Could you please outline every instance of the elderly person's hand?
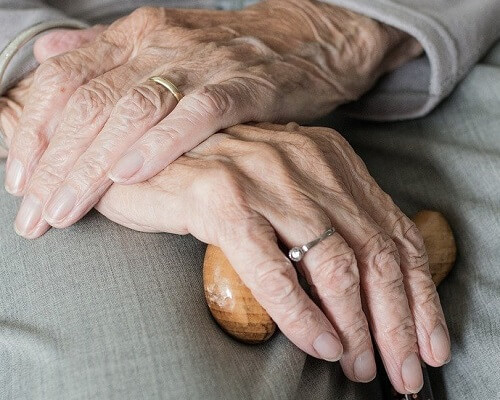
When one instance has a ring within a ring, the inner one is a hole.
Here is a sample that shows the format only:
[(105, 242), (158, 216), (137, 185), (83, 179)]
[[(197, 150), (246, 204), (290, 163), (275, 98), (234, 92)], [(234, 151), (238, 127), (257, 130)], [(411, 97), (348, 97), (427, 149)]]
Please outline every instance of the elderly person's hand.
[[(236, 126), (213, 136), (146, 182), (127, 186), (113, 184), (96, 207), (103, 214), (116, 222), (137, 230), (153, 232), (191, 233), (202, 241), (220, 246), (245, 282), (287, 336), (299, 347), (311, 355), (329, 360), (341, 359), (343, 370), (350, 379), (362, 382), (371, 380), (376, 374), (371, 337), (376, 341), (393, 384), (401, 392), (417, 392), (422, 382), (418, 353), (427, 364), (439, 367), (450, 358), (450, 343), (438, 296), (430, 276), (423, 242), (413, 223), (396, 207), (388, 195), (380, 189), (349, 145), (338, 133), (326, 128), (301, 128), (294, 124), (284, 126), (264, 124), (258, 127)], [(278, 250), (277, 239), (289, 247), (305, 242), (315, 237), (329, 226), (334, 226), (337, 232), (312, 249), (297, 266), (311, 285), (319, 308), (299, 286), (291, 262)], [(25, 97), (28, 80), (10, 93), (11, 97), (0, 101), (0, 123), (9, 140), (16, 128), (20, 107)]]
[[(370, 87), (381, 74), (396, 67), (422, 51), (417, 42), (406, 34), (357, 14), (313, 0), (270, 0), (241, 11), (172, 10), (157, 8), (142, 8), (105, 29), (101, 27), (90, 30), (88, 45), (48, 59), (38, 68), (19, 129), (12, 141), (7, 165), (6, 188), (11, 194), (26, 195), (16, 224), (18, 233), (31, 238), (41, 235), (49, 226), (66, 227), (81, 218), (100, 198), (112, 182), (135, 183), (153, 176), (178, 157), (218, 130), (245, 121), (281, 121), (310, 119), (326, 113), (338, 105), (357, 98)], [(177, 85), (185, 96), (178, 105), (172, 94), (161, 86), (147, 79), (152, 76), (163, 76)], [(65, 40), (81, 33), (66, 32)]]
[[(371, 337), (376, 341), (393, 384), (399, 392), (418, 392), (422, 382), (419, 354), (431, 366), (443, 365), (451, 355), (446, 325), (436, 290), (429, 273), (426, 253), (421, 237), (415, 226), (377, 185), (358, 156), (337, 132), (324, 128), (301, 128), (294, 124), (283, 126), (264, 124), (258, 126), (237, 126), (216, 134), (145, 183), (128, 186), (113, 185), (97, 206), (98, 210), (112, 220), (135, 229), (147, 231), (165, 231), (182, 234), (191, 233), (202, 241), (220, 246), (244, 282), (290, 340), (310, 355), (332, 361), (340, 358), (344, 372), (352, 380), (366, 382), (376, 376)], [(297, 267), (310, 283), (317, 306), (299, 286), (294, 268), (278, 247), (278, 239), (289, 248), (312, 240), (331, 226), (338, 231), (308, 252)]]

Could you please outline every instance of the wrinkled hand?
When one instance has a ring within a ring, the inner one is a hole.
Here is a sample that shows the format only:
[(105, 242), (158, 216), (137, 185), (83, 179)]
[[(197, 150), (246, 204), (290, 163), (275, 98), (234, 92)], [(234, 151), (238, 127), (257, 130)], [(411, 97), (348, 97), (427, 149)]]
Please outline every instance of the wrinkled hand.
[[(300, 128), (293, 124), (283, 126), (263, 124), (259, 127), (237, 126), (213, 136), (146, 182), (127, 186), (113, 184), (95, 208), (115, 222), (136, 230), (154, 232), (190, 233), (201, 240), (221, 247), (245, 283), (287, 336), (300, 348), (311, 355), (329, 360), (340, 359), (342, 367), (349, 379), (364, 382), (376, 376), (371, 337), (376, 341), (393, 385), (402, 393), (418, 391), (423, 380), (417, 354), (429, 365), (440, 366), (450, 358), (450, 345), (446, 325), (437, 294), (429, 273), (427, 259), (422, 239), (414, 225), (376, 184), (362, 162), (339, 134), (326, 128)], [(335, 226), (337, 233), (313, 248), (297, 266), (311, 285), (319, 308), (299, 286), (294, 268), (277, 246), (278, 239), (289, 247), (309, 241), (330, 226)], [(10, 137), (17, 124), (13, 117), (4, 129)], [(0, 121), (15, 114), (4, 107), (0, 109)]]
[[(21, 119), (20, 128), (12, 140), (7, 167), (6, 189), (11, 193), (25, 196), (16, 224), (18, 233), (30, 238), (43, 234), (50, 226), (65, 227), (77, 221), (97, 202), (112, 182), (135, 183), (153, 176), (178, 157), (218, 130), (245, 121), (281, 121), (310, 119), (326, 113), (337, 105), (357, 98), (372, 85), (380, 74), (399, 65), (420, 51), (420, 47), (407, 35), (369, 19), (324, 3), (312, 1), (270, 0), (241, 11), (171, 10), (156, 8), (143, 8), (109, 26), (78, 32), (66, 32), (64, 42), (84, 33), (88, 45), (44, 60), (51, 53), (38, 44), (37, 54), (42, 64), (35, 73), (34, 84)], [(186, 96), (178, 104), (167, 90), (147, 79), (154, 75), (160, 75), (174, 82)]]
[[(181, 234), (191, 233), (202, 241), (220, 246), (244, 282), (290, 340), (310, 355), (332, 361), (340, 358), (344, 372), (352, 380), (366, 382), (376, 376), (371, 337), (376, 341), (394, 387), (402, 393), (417, 392), (422, 384), (419, 356), (432, 367), (444, 364), (450, 356), (450, 346), (446, 325), (436, 290), (430, 275), (423, 241), (415, 226), (377, 185), (359, 158), (339, 134), (327, 128), (299, 128), (296, 124), (282, 125), (262, 124), (258, 126), (237, 126), (216, 134), (145, 183), (128, 186), (113, 185), (96, 207), (100, 212), (120, 224), (142, 231), (166, 231)], [(294, 268), (277, 246), (278, 240), (291, 247), (311, 241), (331, 225), (338, 231), (309, 251), (297, 267), (311, 285), (318, 307), (299, 286)]]

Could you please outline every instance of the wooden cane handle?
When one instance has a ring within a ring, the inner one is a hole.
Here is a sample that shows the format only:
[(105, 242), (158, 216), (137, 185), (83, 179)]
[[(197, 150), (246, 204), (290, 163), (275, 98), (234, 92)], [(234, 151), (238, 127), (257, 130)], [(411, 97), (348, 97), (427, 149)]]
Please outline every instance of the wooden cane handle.
[[(204, 287), (207, 304), (213, 316), (220, 326), (231, 336), (246, 343), (262, 343), (271, 337), (277, 328), (274, 322), (264, 309), (255, 299), (250, 291), (242, 282), (223, 253), (218, 247), (209, 245), (206, 252), (203, 269)], [(433, 281), (437, 285), (442, 281), (453, 267), (456, 256), (456, 247), (454, 237), (448, 222), (440, 213), (432, 211), (422, 211), (414, 216), (413, 220), (421, 233), (426, 247)]]

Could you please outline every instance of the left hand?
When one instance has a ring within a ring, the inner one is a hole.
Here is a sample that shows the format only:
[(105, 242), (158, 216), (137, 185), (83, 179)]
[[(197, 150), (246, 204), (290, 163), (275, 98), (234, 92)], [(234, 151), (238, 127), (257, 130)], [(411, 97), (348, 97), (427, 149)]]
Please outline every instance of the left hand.
[[(136, 230), (154, 232), (191, 233), (202, 241), (220, 246), (256, 298), (266, 309), (281, 329), (297, 346), (315, 357), (335, 359), (340, 355), (332, 354), (343, 348), (341, 364), (348, 378), (358, 381), (369, 381), (375, 373), (370, 333), (378, 345), (387, 371), (395, 388), (402, 393), (417, 392), (423, 382), (417, 352), (428, 365), (441, 366), (450, 356), (449, 339), (438, 296), (430, 276), (423, 241), (414, 225), (376, 184), (359, 158), (339, 134), (327, 128), (302, 128), (292, 124), (285, 127), (267, 124), (259, 127), (237, 126), (213, 136), (146, 182), (134, 185), (112, 185), (95, 208), (112, 220)], [(307, 241), (332, 224), (337, 229), (336, 233), (316, 247), (299, 264), (299, 269), (312, 285), (321, 310), (300, 289), (289, 260), (278, 250), (276, 234), (287, 247)], [(315, 339), (326, 330), (343, 345), (315, 347)], [(5, 109), (0, 108), (0, 121), (4, 120)], [(6, 133), (12, 135), (11, 126), (7, 126)]]
[[(26, 196), (16, 222), (17, 232), (30, 239), (43, 234), (50, 225), (63, 228), (74, 223), (96, 204), (114, 180), (121, 183), (135, 183), (153, 176), (178, 157), (220, 129), (245, 121), (282, 121), (311, 119), (326, 113), (338, 105), (356, 99), (369, 88), (381, 74), (396, 67), (421, 50), (408, 35), (363, 16), (324, 3), (313, 1), (270, 0), (240, 11), (172, 10), (157, 8), (141, 8), (110, 26), (75, 32), (66, 32), (66, 38), (84, 34), (90, 43), (75, 50), (44, 60), (36, 72), (33, 86), (21, 119), (20, 128), (13, 138), (7, 164), (6, 189), (13, 194)], [(186, 96), (178, 103), (167, 90), (147, 79), (157, 74), (173, 81)], [(24, 215), (32, 216), (29, 224)]]

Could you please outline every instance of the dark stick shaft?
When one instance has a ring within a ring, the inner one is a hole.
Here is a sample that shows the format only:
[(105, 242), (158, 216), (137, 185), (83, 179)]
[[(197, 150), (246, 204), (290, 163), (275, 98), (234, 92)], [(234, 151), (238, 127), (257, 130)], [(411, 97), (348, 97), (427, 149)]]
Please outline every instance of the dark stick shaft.
[(424, 364), (422, 365), (423, 379), (424, 383), (422, 388), (420, 392), (416, 394), (412, 394), (406, 395), (398, 393), (392, 386), (386, 372), (378, 351), (376, 351), (377, 366), (379, 378), (382, 387), (383, 399), (386, 400), (434, 400), (434, 398), (430, 381), (428, 371)]

